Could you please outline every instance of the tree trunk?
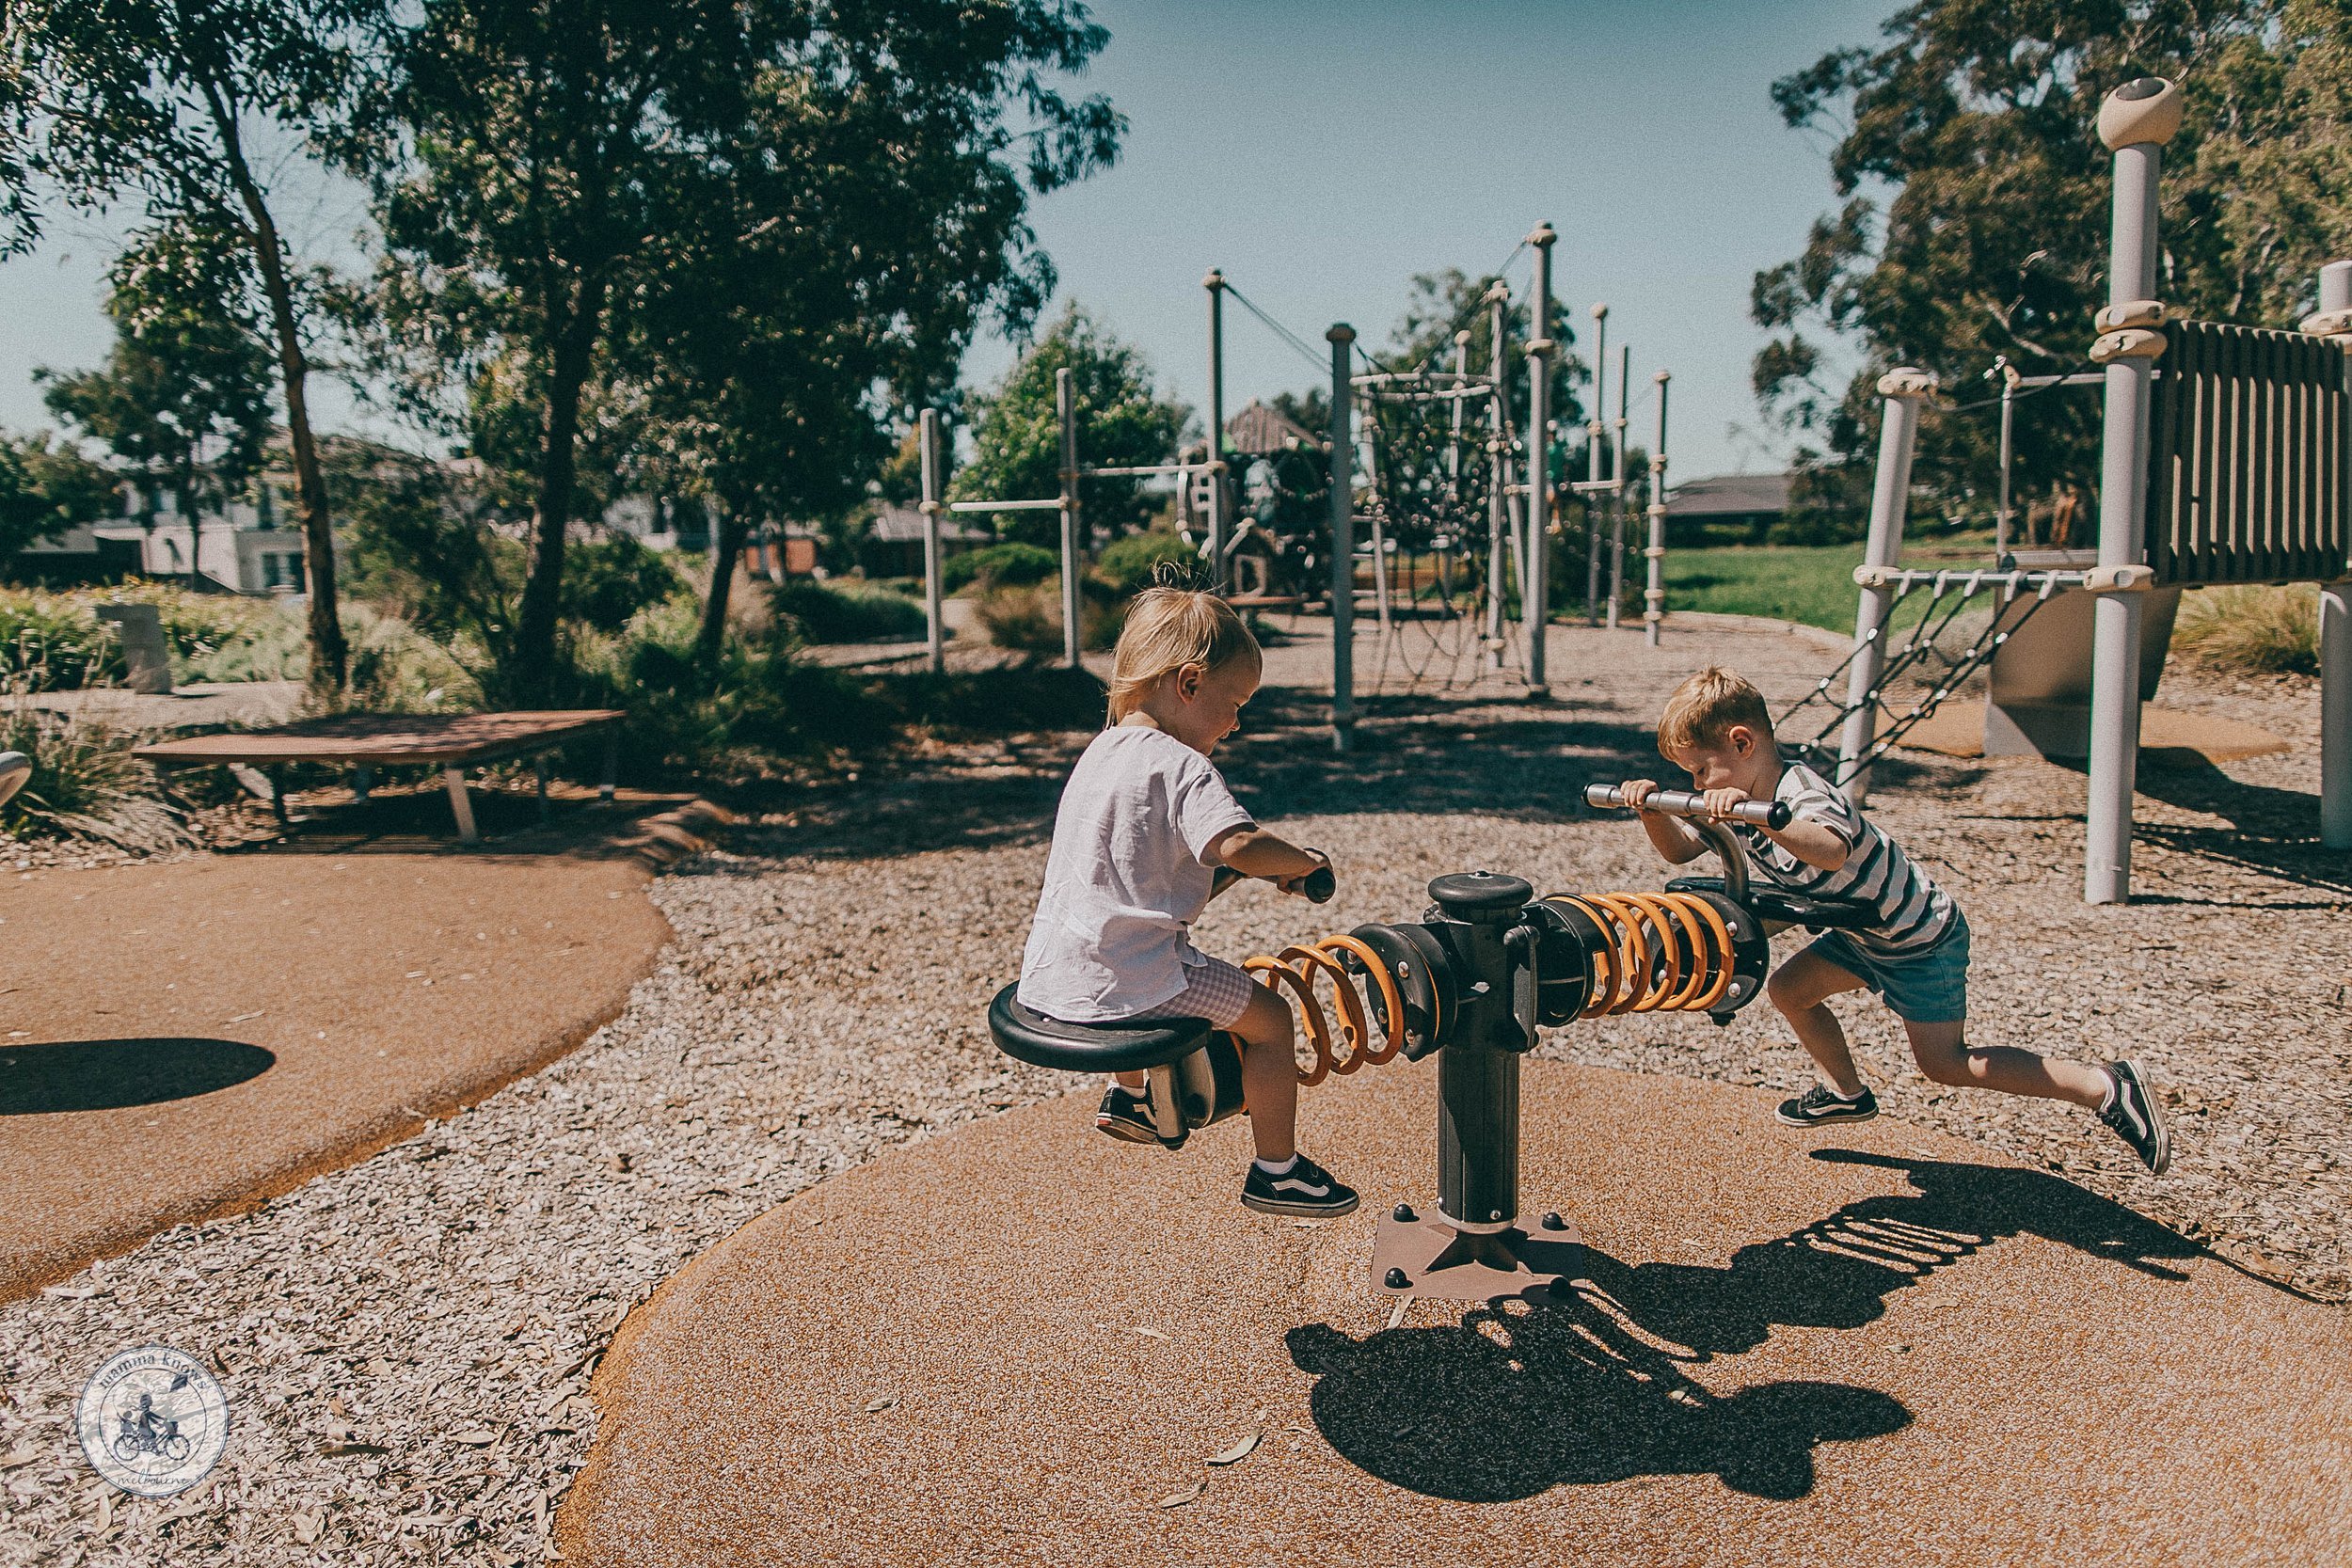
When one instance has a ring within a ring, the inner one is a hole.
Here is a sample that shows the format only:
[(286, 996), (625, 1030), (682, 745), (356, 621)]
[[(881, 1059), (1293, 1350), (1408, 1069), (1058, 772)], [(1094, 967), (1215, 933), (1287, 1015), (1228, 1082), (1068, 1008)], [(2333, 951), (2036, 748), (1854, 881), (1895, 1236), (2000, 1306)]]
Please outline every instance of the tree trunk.
[(748, 531), (743, 512), (733, 505), (721, 504), (713, 546), (711, 583), (706, 598), (694, 653), (696, 663), (707, 666), (714, 664), (723, 647), (733, 577)]
[(307, 404), (307, 356), (302, 346), (279, 236), (262, 192), (246, 164), (232, 120), (213, 97), (215, 116), (231, 177), (249, 221), (252, 245), (268, 299), (278, 356), (290, 448), (294, 465), (305, 544), (310, 653), (310, 684), (314, 691), (340, 697), (348, 678), (348, 648), (341, 626), (331, 513)]
[(531, 561), (518, 612), (512, 665), (512, 696), (524, 705), (543, 705), (550, 699), (564, 543), (576, 499), (579, 413), (601, 317), (603, 282), (593, 277), (581, 283), (572, 314), (556, 336), (550, 367), (539, 493), (534, 514)]

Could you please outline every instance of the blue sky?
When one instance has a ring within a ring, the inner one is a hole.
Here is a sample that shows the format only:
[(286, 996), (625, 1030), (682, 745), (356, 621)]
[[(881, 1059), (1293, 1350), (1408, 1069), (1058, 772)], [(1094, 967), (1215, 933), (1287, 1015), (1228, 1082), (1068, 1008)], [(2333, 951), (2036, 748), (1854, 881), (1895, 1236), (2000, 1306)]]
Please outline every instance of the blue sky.
[[(1873, 42), (1891, 0), (1661, 0), (1629, 6), (1565, 0), (1100, 0), (1093, 8), (1113, 40), (1079, 87), (1107, 93), (1132, 122), (1118, 167), (1039, 203), (1034, 225), (1072, 297), (1144, 352), (1165, 390), (1199, 406), (1205, 399), (1206, 305), (1200, 279), (1214, 265), (1262, 308), (1316, 346), (1331, 322), (1346, 319), (1375, 346), (1388, 339), (1416, 271), (1491, 269), (1541, 219), (1559, 229), (1554, 282), (1589, 356), (1591, 303), (1608, 302), (1610, 343), (1630, 343), (1640, 399), (1659, 368), (1674, 372), (1670, 448), (1676, 477), (1776, 467), (1784, 445), (1760, 424), (1748, 388), (1748, 361), (1763, 336), (1746, 319), (1752, 274), (1797, 253), (1810, 220), (1830, 203), (1823, 140), (1786, 129), (1770, 106), (1769, 84), (1837, 45)], [(48, 422), (29, 375), (34, 365), (84, 366), (103, 356), (109, 333), (98, 311), (108, 227), (65, 224), (41, 252), (0, 265), (0, 425), (22, 430)], [(1316, 371), (1241, 310), (1228, 307), (1227, 404), (1314, 383)], [(329, 194), (290, 226), (330, 251), (359, 216), (347, 198)], [(1011, 362), (1011, 345), (983, 341), (966, 359), (966, 378), (985, 383)], [(393, 434), (332, 394), (321, 398), (326, 421)], [(1637, 401), (1632, 434), (1646, 443), (1656, 416)]]

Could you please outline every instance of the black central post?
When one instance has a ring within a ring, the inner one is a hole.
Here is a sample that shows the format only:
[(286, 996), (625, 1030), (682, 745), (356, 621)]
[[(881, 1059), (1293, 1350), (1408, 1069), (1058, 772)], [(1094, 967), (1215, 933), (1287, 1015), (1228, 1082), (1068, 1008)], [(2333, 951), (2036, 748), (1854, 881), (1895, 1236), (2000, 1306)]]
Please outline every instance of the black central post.
[(1447, 921), (1438, 929), (1467, 984), (1463, 987), (1459, 1013), (1438, 1059), (1438, 1185), (1440, 1212), (1457, 1227), (1470, 1231), (1501, 1230), (1518, 1216), (1519, 1056), (1533, 1043), (1513, 1009), (1512, 959), (1507, 938), (1533, 895), (1533, 886), (1520, 879), (1480, 872), (1441, 877), (1430, 883), (1429, 893)]
[(1454, 1009), (1443, 1027), (1438, 1057), (1438, 1214), (1424, 1217), (1402, 1204), (1377, 1227), (1372, 1276), (1379, 1288), (1446, 1299), (1485, 1300), (1550, 1285), (1572, 1271), (1575, 1234), (1554, 1214), (1533, 1236), (1518, 1227), (1520, 1056), (1535, 1043), (1538, 943), (1524, 916), (1534, 888), (1518, 878), (1474, 872), (1439, 877), (1428, 888), (1436, 908), (1422, 929), (1438, 941), (1454, 978)]

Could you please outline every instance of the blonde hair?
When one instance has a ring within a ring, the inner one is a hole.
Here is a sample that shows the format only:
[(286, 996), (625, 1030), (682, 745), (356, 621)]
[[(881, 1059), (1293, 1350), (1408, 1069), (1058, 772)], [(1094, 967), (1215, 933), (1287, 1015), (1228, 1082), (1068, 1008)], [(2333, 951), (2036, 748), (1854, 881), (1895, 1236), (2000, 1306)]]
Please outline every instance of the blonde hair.
[(1143, 591), (1132, 602), (1117, 643), (1109, 696), (1109, 722), (1116, 725), (1139, 706), (1145, 693), (1165, 675), (1189, 663), (1212, 672), (1243, 656), (1261, 663), (1263, 655), (1253, 636), (1231, 605), (1212, 593), (1159, 585)]
[(1761, 691), (1738, 673), (1720, 667), (1708, 667), (1687, 678), (1670, 694), (1659, 722), (1657, 742), (1660, 752), (1672, 761), (1675, 752), (1720, 745), (1733, 726), (1746, 726), (1763, 746), (1773, 744), (1772, 721)]

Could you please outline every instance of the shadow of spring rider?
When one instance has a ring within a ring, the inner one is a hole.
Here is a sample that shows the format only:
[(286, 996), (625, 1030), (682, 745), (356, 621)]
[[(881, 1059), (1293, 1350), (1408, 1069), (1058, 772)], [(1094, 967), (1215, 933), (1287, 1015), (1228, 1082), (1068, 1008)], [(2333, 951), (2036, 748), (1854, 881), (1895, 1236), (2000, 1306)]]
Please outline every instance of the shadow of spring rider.
[[(1431, 904), (1418, 924), (1371, 924), (1245, 960), (1242, 967), (1295, 1003), (1311, 1061), (1299, 1069), (1302, 1085), (1395, 1059), (1438, 1058), (1438, 1210), (1426, 1217), (1402, 1202), (1378, 1226), (1370, 1278), (1376, 1289), (1447, 1299), (1482, 1300), (1526, 1291), (1573, 1275), (1576, 1232), (1558, 1212), (1545, 1213), (1533, 1230), (1519, 1226), (1519, 1062), (1543, 1027), (1632, 1012), (1705, 1012), (1722, 1023), (1761, 993), (1769, 963), (1768, 925), (1851, 926), (1867, 912), (1751, 887), (1743, 850), (1695, 794), (1658, 791), (1649, 808), (1690, 819), (1724, 865), (1722, 878), (1678, 878), (1663, 892), (1535, 895), (1529, 881), (1481, 870), (1440, 876), (1427, 884)], [(1239, 1046), (1201, 1019), (1101, 1024), (1062, 1023), (1023, 1007), (1008, 985), (989, 1006), (991, 1035), (1007, 1054), (1038, 1066), (1097, 1074), (1143, 1069), (1151, 1079), (1150, 1107), (1162, 1143), (1180, 1148), (1191, 1132), (1243, 1111)], [(1736, 818), (1776, 829), (1787, 825), (1789, 809), (1782, 802), (1745, 802)], [(1614, 785), (1592, 784), (1585, 795), (1593, 806), (1622, 806)], [(1309, 892), (1319, 903), (1330, 895), (1328, 882)]]

